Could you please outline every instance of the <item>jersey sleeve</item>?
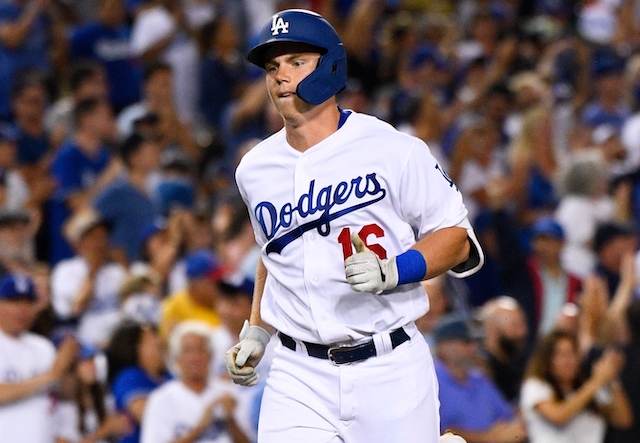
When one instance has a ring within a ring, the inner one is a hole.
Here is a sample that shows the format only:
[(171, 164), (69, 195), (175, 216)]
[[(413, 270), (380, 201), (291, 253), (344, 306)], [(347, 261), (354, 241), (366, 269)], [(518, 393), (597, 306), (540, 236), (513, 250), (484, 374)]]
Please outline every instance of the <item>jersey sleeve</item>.
[(72, 194), (82, 188), (81, 167), (70, 154), (62, 152), (62, 155), (54, 160), (51, 169), (51, 173), (59, 185), (57, 190), (55, 196), (59, 201), (64, 201)]
[(531, 410), (535, 408), (535, 406), (544, 401), (553, 398), (553, 390), (549, 384), (537, 379), (531, 378), (525, 380), (522, 387), (520, 399), (520, 405), (523, 411)]
[(426, 145), (420, 141), (416, 141), (408, 157), (407, 162), (400, 178), (399, 192), (400, 210), (405, 218), (413, 227), (419, 239), (442, 228), (457, 226), (462, 227), (467, 230), (467, 235), (471, 245), (471, 250), (469, 259), (448, 272), (453, 277), (462, 278), (473, 274), (479, 270), (484, 263), (484, 254), (473, 229), (467, 217), (468, 212), (464, 204), (462, 196), (455, 183), (433, 156)]

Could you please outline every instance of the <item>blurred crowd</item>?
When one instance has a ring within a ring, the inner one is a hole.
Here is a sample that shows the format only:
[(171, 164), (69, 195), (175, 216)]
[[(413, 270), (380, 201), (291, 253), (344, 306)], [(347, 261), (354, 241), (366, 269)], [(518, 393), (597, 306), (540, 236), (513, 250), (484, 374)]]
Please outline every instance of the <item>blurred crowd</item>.
[[(261, 27), (278, 9), (303, 8), (318, 11), (336, 27), (348, 54), (348, 87), (337, 96), (342, 108), (372, 114), (425, 141), (463, 196), (487, 259), (480, 273), (460, 281), (445, 275), (425, 282), (432, 310), (417, 322), (434, 355), (440, 387), (442, 430), (453, 429), (472, 443), (528, 442), (636, 443), (640, 437), (640, 0), (0, 0), (0, 442), (255, 442), (261, 390), (230, 386), (224, 367), (224, 352), (237, 341), (244, 321), (249, 316), (258, 251), (248, 215), (232, 177), (239, 158), (261, 140), (282, 128), (282, 121), (268, 99), (262, 73), (243, 59)], [(261, 365), (262, 384), (268, 369), (268, 357)]]

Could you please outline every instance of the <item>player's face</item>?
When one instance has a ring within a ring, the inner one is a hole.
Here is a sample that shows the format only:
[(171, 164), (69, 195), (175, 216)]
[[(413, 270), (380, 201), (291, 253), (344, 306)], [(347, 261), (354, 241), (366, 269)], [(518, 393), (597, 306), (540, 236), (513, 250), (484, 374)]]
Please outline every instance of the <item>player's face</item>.
[(276, 53), (271, 57), (267, 55), (267, 60), (265, 67), (267, 73), (266, 78), (268, 92), (271, 99), (281, 115), (285, 120), (293, 119), (307, 110), (312, 106), (300, 99), (296, 93), (298, 84), (312, 72), (314, 71), (318, 63), (321, 54), (310, 52), (291, 52), (279, 55)]

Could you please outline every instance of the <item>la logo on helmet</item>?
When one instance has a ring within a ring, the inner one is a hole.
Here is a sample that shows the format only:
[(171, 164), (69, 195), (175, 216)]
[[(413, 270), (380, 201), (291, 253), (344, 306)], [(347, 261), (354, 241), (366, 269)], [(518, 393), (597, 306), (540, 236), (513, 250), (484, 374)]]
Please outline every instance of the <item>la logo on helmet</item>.
[(288, 33), (289, 22), (285, 22), (283, 18), (278, 16), (279, 15), (274, 15), (272, 18), (272, 24), (271, 29), (272, 35), (277, 35), (281, 32), (284, 33)]

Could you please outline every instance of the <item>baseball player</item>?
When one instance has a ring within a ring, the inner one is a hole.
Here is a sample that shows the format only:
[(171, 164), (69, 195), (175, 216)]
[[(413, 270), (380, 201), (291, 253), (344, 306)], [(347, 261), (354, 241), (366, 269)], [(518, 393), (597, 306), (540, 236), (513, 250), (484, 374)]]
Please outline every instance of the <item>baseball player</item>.
[(258, 435), (260, 443), (352, 443), (439, 442), (438, 390), (430, 352), (413, 322), (429, 309), (429, 301), (419, 282), (448, 271), (461, 277), (474, 273), (483, 265), (483, 256), (472, 229), (460, 193), (421, 140), (402, 133), (373, 117), (338, 108), (335, 95), (347, 85), (345, 48), (333, 27), (322, 16), (306, 10), (288, 10), (275, 14), (259, 35), (259, 42), (248, 54), (249, 61), (265, 69), (268, 94), (284, 120), (284, 128), (255, 147), (243, 158), (236, 172), (237, 184), (249, 211), (257, 242), (261, 248), (251, 315), (240, 335), (240, 342), (228, 351), (226, 361), (231, 378), (240, 385), (257, 384), (256, 367), (269, 340), (268, 325), (274, 328), (281, 345), (276, 347), (263, 396)]

